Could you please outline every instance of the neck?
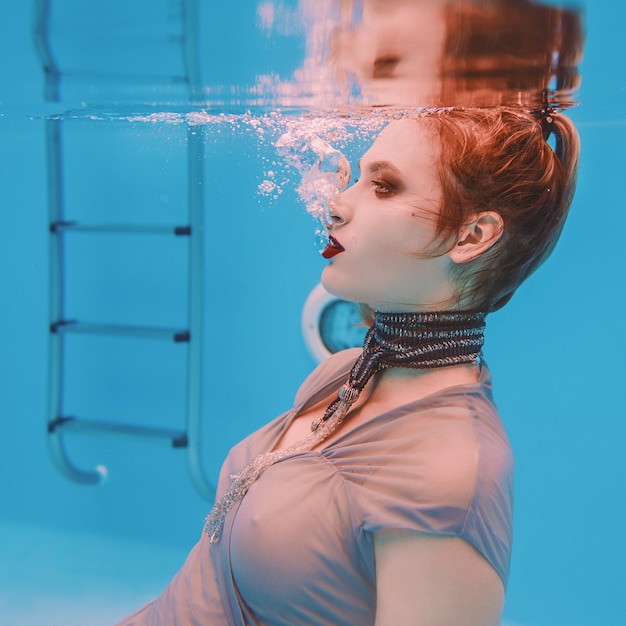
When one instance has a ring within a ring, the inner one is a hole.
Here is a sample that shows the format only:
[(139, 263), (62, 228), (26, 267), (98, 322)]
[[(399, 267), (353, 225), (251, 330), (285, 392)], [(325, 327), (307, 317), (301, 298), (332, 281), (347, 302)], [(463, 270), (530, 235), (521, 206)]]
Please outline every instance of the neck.
[(391, 368), (429, 369), (476, 362), (484, 341), (485, 313), (472, 311), (411, 312), (407, 313), (375, 311), (374, 322), (365, 340), (364, 349), (365, 359), (375, 362), (377, 370)]
[(477, 363), (470, 363), (430, 369), (396, 368), (385, 369), (372, 378), (371, 389), (365, 388), (364, 393), (368, 393), (366, 397), (375, 396), (376, 402), (387, 403), (395, 405), (431, 395), (447, 388), (461, 385), (476, 384), (480, 381), (480, 371)]

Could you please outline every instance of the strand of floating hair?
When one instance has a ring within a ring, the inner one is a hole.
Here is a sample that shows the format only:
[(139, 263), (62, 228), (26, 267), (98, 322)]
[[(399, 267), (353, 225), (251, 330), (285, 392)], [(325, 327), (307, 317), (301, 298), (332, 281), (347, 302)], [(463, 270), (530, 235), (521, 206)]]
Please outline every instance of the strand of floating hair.
[(259, 455), (237, 474), (230, 477), (232, 482), (225, 494), (215, 504), (205, 519), (204, 532), (208, 535), (210, 543), (217, 543), (221, 539), (225, 517), (235, 504), (241, 501), (251, 486), (271, 465), (288, 456), (300, 452), (311, 450), (330, 436), (342, 423), (352, 404), (356, 401), (356, 396), (339, 402), (330, 418), (321, 425), (318, 429), (294, 444), (286, 448)]

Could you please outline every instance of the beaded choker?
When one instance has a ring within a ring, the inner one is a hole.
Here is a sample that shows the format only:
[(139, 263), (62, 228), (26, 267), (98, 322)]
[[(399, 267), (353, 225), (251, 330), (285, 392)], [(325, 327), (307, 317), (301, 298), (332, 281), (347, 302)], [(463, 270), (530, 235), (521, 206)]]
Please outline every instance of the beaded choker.
[(388, 313), (376, 311), (374, 323), (366, 335), (363, 352), (351, 370), (348, 381), (340, 388), (338, 396), (328, 407), (323, 417), (313, 423), (311, 427), (314, 432), (343, 404), (350, 406), (356, 401), (365, 385), (374, 374), (384, 369), (395, 367), (426, 369), (475, 362), (484, 343), (485, 313), (477, 312)]
[(205, 530), (212, 544), (218, 542), (221, 536), (225, 517), (232, 507), (243, 499), (249, 488), (268, 467), (288, 456), (301, 452), (311, 450), (330, 436), (341, 424), (368, 381), (379, 371), (394, 367), (428, 369), (474, 362), (479, 356), (484, 340), (485, 312), (458, 312), (390, 313), (375, 311), (375, 322), (366, 335), (363, 352), (351, 370), (348, 380), (340, 389), (337, 397), (328, 407), (323, 417), (312, 423), (311, 434), (289, 447), (259, 455), (237, 474), (230, 477), (232, 482), (224, 496), (216, 502), (206, 519)]

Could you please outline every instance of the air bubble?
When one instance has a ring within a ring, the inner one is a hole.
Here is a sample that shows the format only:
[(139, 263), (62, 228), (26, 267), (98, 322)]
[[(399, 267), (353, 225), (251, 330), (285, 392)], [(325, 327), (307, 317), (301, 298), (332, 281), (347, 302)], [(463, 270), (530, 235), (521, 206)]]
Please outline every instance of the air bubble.
[[(256, 140), (261, 155), (261, 146), (272, 146), (280, 158), (261, 156), (265, 171), (258, 185), (258, 193), (271, 202), (278, 199), (284, 189), (293, 184), (290, 167), (297, 172), (299, 179), (296, 190), (300, 199), (313, 217), (322, 221), (328, 216), (329, 204), (349, 184), (351, 173), (350, 163), (345, 153), (357, 143), (359, 151), (372, 141), (375, 136), (391, 119), (390, 113), (371, 113), (365, 116), (324, 113), (306, 113), (298, 115), (287, 115), (278, 110), (256, 116), (249, 112), (242, 114), (211, 113), (205, 110), (182, 112), (163, 111), (125, 117), (127, 121), (154, 124), (188, 124), (192, 134), (201, 133), (207, 142), (215, 143), (220, 136), (229, 132), (248, 133)], [(402, 117), (404, 113), (396, 113), (394, 117)]]
[(321, 253), (327, 245), (328, 241), (328, 233), (326, 230), (318, 229), (315, 232), (315, 246), (317, 250)]

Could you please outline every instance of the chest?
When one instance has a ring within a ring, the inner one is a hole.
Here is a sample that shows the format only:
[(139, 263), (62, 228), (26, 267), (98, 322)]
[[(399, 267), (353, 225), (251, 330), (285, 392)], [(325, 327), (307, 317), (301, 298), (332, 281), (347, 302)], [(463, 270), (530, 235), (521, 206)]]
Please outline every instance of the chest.
[(340, 624), (344, 626), (373, 624), (375, 600), (373, 551), (366, 538), (356, 534), (343, 480), (334, 467), (317, 453), (308, 453), (288, 458), (272, 466), (251, 488), (234, 514), (229, 532), (225, 534), (229, 541), (228, 556), (231, 575), (239, 596), (260, 623), (284, 626), (295, 624)]
[[(341, 425), (325, 440), (313, 450), (318, 450), (326, 446), (353, 430), (365, 424), (376, 417), (393, 410), (401, 405), (409, 403), (424, 395), (425, 391), (418, 385), (409, 385), (399, 389), (395, 389), (393, 393), (382, 393), (374, 380), (373, 383), (365, 388), (358, 399), (352, 407)], [(312, 406), (300, 411), (286, 429), (273, 449), (278, 450), (288, 447), (300, 441), (311, 433), (312, 425), (322, 418), (331, 402), (337, 397), (335, 391)]]
[[(329, 404), (337, 397), (333, 394), (297, 414), (289, 425), (275, 446), (274, 450), (284, 449), (298, 442), (310, 434), (312, 430), (312, 425), (323, 417)], [(351, 430), (365, 423), (387, 409), (374, 399), (364, 390), (362, 396), (351, 409), (344, 421), (331, 436), (314, 449), (323, 448)]]

